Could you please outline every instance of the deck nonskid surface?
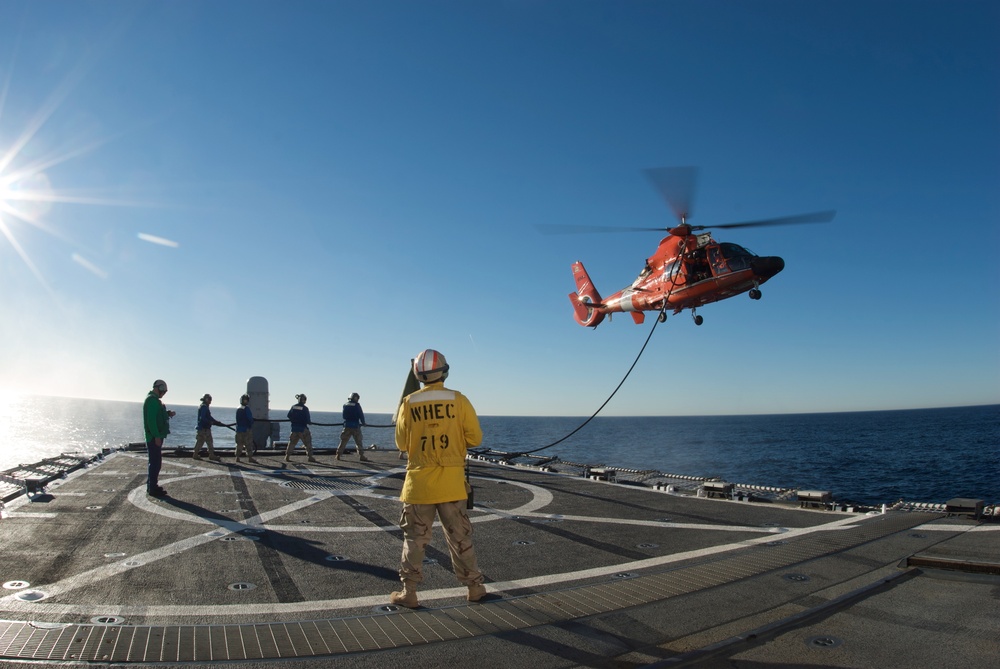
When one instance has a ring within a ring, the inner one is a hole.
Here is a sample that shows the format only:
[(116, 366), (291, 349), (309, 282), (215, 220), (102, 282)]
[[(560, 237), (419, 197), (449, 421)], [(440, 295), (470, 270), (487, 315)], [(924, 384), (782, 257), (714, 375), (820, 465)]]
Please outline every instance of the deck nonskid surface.
[[(453, 573), (440, 527), (428, 552), (417, 611), (387, 608), (388, 593), (398, 586), (400, 489), (406, 465), (392, 452), (370, 452), (371, 464), (320, 455), (318, 464), (257, 455), (260, 465), (165, 459), (161, 482), (170, 495), (159, 500), (145, 495), (145, 456), (119, 452), (49, 488), (45, 494), (7, 506), (0, 531), (0, 657), (141, 662), (260, 659), (350, 654), (418, 645), (433, 664), (438, 642), (463, 639), (490, 646), (514, 631), (557, 626), (585, 620), (596, 627), (626, 615), (648, 631), (628, 644), (664, 643), (671, 638), (703, 639), (760, 616), (773, 618), (795, 601), (821, 601), (821, 593), (878, 580), (908, 556), (922, 551), (990, 554), (989, 540), (972, 521), (946, 519), (934, 514), (899, 513), (871, 516), (800, 509), (789, 505), (710, 500), (490, 463), (470, 463), (477, 507), (471, 511), (478, 557), (491, 594), (484, 604), (468, 605)], [(536, 666), (549, 666), (553, 658), (541, 649), (533, 655)]]
[[(9, 508), (0, 528), (5, 538), (0, 549), (5, 581), (24, 581), (42, 596), (27, 603), (11, 592), (0, 599), (0, 610), (53, 620), (78, 620), (112, 612), (148, 621), (173, 618), (230, 619), (357, 611), (382, 604), (396, 583), (401, 537), (396, 523), (401, 509), (398, 497), (405, 465), (389, 453), (374, 453), (372, 463), (324, 458), (318, 463), (282, 463), (279, 458), (260, 458), (261, 466), (166, 459), (160, 481), (170, 494), (161, 500), (144, 495), (145, 459), (141, 454), (117, 454), (53, 487), (36, 501)], [(494, 591), (558, 587), (631, 569), (647, 569), (668, 564), (677, 556), (732, 549), (746, 542), (782, 533), (789, 528), (818, 526), (841, 517), (768, 506), (708, 503), (646, 490), (511, 468), (472, 464), (476, 508), (471, 512), (480, 564)], [(428, 552), (421, 601), (461, 601), (443, 538), (438, 534)]]

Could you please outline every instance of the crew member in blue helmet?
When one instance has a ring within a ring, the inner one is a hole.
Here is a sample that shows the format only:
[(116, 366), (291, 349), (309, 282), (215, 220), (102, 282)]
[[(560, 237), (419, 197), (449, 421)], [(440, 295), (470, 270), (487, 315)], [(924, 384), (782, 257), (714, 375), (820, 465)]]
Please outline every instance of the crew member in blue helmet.
[(308, 426), (311, 422), (309, 409), (305, 406), (307, 399), (306, 394), (296, 394), (297, 403), (291, 407), (287, 415), (290, 422), (290, 432), (289, 439), (284, 460), (289, 463), (296, 444), (301, 439), (306, 451), (308, 462), (314, 462), (311, 434)]
[(242, 453), (245, 447), (249, 463), (258, 463), (253, 457), (253, 451), (252, 428), (254, 420), (250, 406), (249, 407), (250, 398), (248, 394), (243, 394), (240, 399), (240, 407), (236, 411), (236, 428), (235, 437), (236, 449), (235, 458), (236, 462), (240, 462)]
[(365, 462), (371, 461), (364, 456), (361, 426), (366, 424), (363, 410), (359, 402), (360, 398), (359, 394), (355, 392), (349, 397), (348, 402), (344, 404), (342, 414), (344, 420), (340, 443), (337, 450), (336, 459), (341, 460), (347, 442), (353, 437), (357, 447), (360, 461)]
[(205, 394), (201, 400), (201, 404), (198, 411), (196, 440), (192, 459), (197, 460), (202, 460), (200, 453), (202, 444), (206, 445), (208, 450), (209, 460), (219, 462), (220, 458), (216, 454), (214, 450), (214, 444), (211, 430), (212, 426), (225, 426), (225, 424), (213, 418), (210, 411), (210, 405), (213, 399), (210, 394)]

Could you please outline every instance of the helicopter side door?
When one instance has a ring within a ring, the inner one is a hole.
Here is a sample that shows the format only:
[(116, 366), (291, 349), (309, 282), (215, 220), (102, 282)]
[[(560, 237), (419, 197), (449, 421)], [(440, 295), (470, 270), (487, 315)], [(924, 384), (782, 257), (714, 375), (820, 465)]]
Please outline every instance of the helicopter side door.
[(707, 247), (706, 252), (708, 263), (711, 268), (713, 276), (718, 276), (726, 274), (731, 271), (719, 245), (713, 244)]

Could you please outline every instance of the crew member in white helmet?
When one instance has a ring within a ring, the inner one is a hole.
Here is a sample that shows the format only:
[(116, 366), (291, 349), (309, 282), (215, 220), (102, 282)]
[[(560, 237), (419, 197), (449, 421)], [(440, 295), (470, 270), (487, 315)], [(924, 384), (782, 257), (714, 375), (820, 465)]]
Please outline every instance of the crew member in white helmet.
[(467, 600), (475, 603), (486, 595), (483, 575), (479, 570), (472, 541), (472, 528), (466, 509), (469, 490), (465, 475), (466, 448), (480, 445), (483, 436), (476, 412), (470, 402), (462, 393), (443, 387), (450, 369), (443, 355), (429, 348), (421, 352), (413, 362), (413, 373), (424, 387), (404, 397), (396, 418), (395, 437), (397, 448), (407, 454), (407, 471), (400, 498), (404, 502), (400, 523), (404, 538), (399, 574), (404, 589), (390, 594), (391, 604), (414, 608), (418, 606), (417, 586), (423, 580), (422, 565), (426, 547), (432, 540), (432, 527), (436, 516), (440, 519), (449, 549), (454, 572), (459, 581), (468, 587)]

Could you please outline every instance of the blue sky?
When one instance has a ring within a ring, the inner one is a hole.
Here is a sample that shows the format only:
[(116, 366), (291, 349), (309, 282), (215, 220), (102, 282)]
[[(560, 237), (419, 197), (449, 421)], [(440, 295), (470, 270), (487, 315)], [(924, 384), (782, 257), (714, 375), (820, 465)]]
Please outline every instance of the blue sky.
[(569, 265), (581, 259), (604, 295), (630, 284), (660, 239), (657, 234), (547, 236), (535, 225), (671, 226), (671, 212), (640, 173), (644, 168), (696, 164), (701, 170), (692, 224), (708, 225), (836, 208), (832, 224), (716, 231), (716, 238), (786, 259), (786, 270), (764, 286), (760, 302), (741, 296), (703, 308), (701, 328), (685, 312), (658, 326), (637, 367), (603, 411), (604, 415), (696, 415), (892, 409), (1000, 402), (1000, 61), (1000, 5), (990, 1), (354, 2), (82, 2), (6, 0), (0, 11), (0, 391), (141, 401), (155, 377), (169, 381), (168, 403), (193, 404), (208, 391), (218, 406), (235, 406), (249, 375), (269, 378), (272, 408), (285, 408), (304, 392), (315, 409), (336, 409), (356, 390), (369, 413), (394, 410), (410, 358), (427, 346), (444, 352), (453, 368), (448, 384), (468, 394), (482, 415), (591, 415), (627, 373), (651, 328), (622, 315), (592, 331), (575, 324), (566, 295), (574, 288)]

